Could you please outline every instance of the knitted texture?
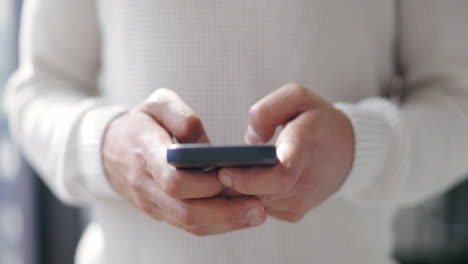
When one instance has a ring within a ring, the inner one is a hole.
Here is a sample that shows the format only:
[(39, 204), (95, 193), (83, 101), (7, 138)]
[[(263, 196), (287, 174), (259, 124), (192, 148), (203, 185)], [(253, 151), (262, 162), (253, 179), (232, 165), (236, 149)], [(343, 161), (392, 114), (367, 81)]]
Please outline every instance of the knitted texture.
[[(108, 263), (390, 263), (392, 218), (396, 206), (421, 200), (459, 181), (468, 168), (468, 37), (466, 33), (468, 0), (358, 1), (330, 0), (197, 0), (88, 0), (74, 1), (52, 0), (30, 0), (25, 2), (21, 38), (21, 63), (18, 71), (8, 84), (7, 105), (12, 133), (44, 180), (61, 199), (69, 203), (93, 206), (93, 221), (80, 244), (77, 261), (84, 264)], [(270, 219), (260, 227), (216, 236), (197, 238), (165, 223), (153, 220), (118, 197), (107, 182), (102, 165), (101, 146), (108, 123), (130, 107), (142, 101), (157, 88), (165, 87), (175, 90), (200, 116), (213, 143), (242, 143), (249, 107), (265, 95), (291, 81), (302, 84), (332, 103), (350, 118), (355, 132), (355, 158), (351, 173), (336, 195), (310, 212), (299, 223), (291, 224)], [(379, 96), (397, 74), (402, 80), (402, 100), (399, 105)]]

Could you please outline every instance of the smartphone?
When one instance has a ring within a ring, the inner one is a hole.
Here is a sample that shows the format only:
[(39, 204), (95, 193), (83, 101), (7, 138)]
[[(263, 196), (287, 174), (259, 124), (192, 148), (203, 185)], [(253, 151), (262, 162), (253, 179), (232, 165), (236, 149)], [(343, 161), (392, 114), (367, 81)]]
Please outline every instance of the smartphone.
[(275, 166), (277, 159), (275, 146), (257, 145), (232, 145), (218, 146), (207, 144), (172, 144), (167, 150), (167, 162), (177, 168), (194, 168), (207, 169), (225, 167), (238, 167), (261, 166)]

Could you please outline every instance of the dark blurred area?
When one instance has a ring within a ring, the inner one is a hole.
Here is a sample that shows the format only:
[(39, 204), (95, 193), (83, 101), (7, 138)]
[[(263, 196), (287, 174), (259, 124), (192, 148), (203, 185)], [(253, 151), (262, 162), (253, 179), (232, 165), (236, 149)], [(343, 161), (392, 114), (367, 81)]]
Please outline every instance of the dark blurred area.
[[(17, 65), (17, 46), (19, 19), (21, 0), (0, 0), (0, 264), (42, 264), (73, 263), (73, 257), (76, 246), (86, 221), (82, 210), (65, 206), (56, 199), (20, 155), (18, 149), (14, 146), (8, 133), (2, 102), (5, 83)], [(420, 205), (401, 210), (399, 217), (395, 220), (396, 242), (394, 257), (402, 264), (468, 263), (468, 211), (466, 207), (468, 199), (468, 180), (450, 190)]]
[(465, 180), (445, 193), (414, 207), (402, 209), (395, 220), (396, 240), (395, 256), (404, 264), (428, 264), (451, 263), (455, 264), (468, 263), (468, 210), (466, 210), (468, 198), (468, 180)]

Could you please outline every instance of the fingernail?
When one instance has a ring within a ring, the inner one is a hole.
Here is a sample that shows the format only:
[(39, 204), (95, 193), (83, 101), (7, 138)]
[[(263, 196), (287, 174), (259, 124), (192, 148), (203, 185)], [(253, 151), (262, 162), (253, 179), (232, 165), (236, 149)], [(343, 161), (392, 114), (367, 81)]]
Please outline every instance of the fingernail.
[(251, 208), (247, 211), (246, 216), (246, 217), (248, 221), (251, 226), (259, 225), (262, 221), (262, 214), (258, 208)]
[(232, 180), (231, 176), (227, 174), (224, 172), (222, 172), (219, 177), (221, 179), (219, 179), (221, 183), (227, 187), (231, 187), (232, 185)]
[(258, 144), (262, 143), (262, 140), (260, 136), (258, 136), (258, 135), (251, 126), (248, 126), (245, 136), (245, 141), (250, 144)]

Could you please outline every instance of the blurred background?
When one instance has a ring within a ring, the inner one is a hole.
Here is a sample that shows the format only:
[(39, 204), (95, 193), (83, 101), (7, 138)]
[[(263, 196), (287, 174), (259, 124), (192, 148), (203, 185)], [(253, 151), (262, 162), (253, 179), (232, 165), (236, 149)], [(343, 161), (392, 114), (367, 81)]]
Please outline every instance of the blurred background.
[(76, 208), (66, 207), (58, 201), (54, 197), (42, 183), (18, 152), (9, 137), (3, 104), (3, 94), (6, 82), (17, 65), (17, 46), (19, 19), (21, 0), (0, 0), (0, 264), (58, 264), (73, 263), (73, 254), (85, 222), (81, 216), (85, 214)]
[[(3, 93), (6, 81), (17, 66), (17, 44), (21, 0), (0, 0), (0, 264), (44, 264), (73, 263), (73, 254), (81, 233), (86, 223), (86, 213), (82, 209), (67, 207), (56, 200), (31, 169), (11, 142), (8, 132), (3, 107)], [(419, 205), (403, 209), (395, 221), (396, 246), (394, 250), (395, 257), (401, 264), (468, 263), (468, 211), (467, 207), (468, 195), (468, 182), (464, 182), (445, 193), (437, 196)]]

